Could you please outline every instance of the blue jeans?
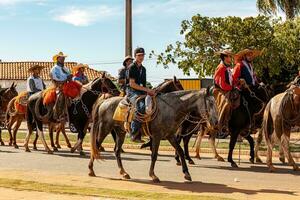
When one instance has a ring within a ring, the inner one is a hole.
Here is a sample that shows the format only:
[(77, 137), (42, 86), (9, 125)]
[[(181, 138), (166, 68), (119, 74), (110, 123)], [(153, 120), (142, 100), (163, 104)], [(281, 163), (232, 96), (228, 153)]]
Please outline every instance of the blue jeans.
[[(136, 117), (138, 112), (139, 113), (145, 114), (145, 101), (146, 100), (142, 99), (137, 102), (135, 101), (137, 100), (139, 96), (144, 94), (144, 92), (140, 91), (133, 90), (129, 88), (128, 90), (127, 88), (127, 95), (129, 100), (131, 104), (135, 105), (137, 110), (135, 114)], [(133, 121), (131, 123), (131, 133), (132, 137), (134, 135), (136, 136), (138, 133), (141, 127), (141, 123), (135, 119), (133, 119)]]

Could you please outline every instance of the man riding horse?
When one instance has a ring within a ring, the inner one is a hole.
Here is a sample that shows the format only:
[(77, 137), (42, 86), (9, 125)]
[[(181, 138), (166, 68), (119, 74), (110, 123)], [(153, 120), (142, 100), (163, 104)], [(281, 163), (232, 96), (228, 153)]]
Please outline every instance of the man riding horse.
[[(155, 95), (155, 91), (146, 87), (146, 68), (141, 64), (144, 60), (145, 50), (139, 47), (135, 49), (134, 54), (135, 58), (135, 62), (130, 65), (129, 68), (128, 76), (129, 82), (127, 85), (127, 95), (129, 100), (131, 104), (136, 106), (136, 115), (137, 117), (137, 113), (145, 113), (145, 103), (144, 99), (138, 99), (140, 95), (144, 95), (147, 94), (151, 96)], [(136, 118), (132, 121), (131, 126), (130, 136), (132, 141), (135, 142), (142, 143), (143, 141), (138, 137), (140, 128), (141, 128), (141, 124)]]
[(219, 119), (220, 131), (221, 129), (223, 133), (228, 132), (228, 122), (230, 117), (231, 103), (230, 96), (231, 92), (233, 89), (233, 81), (231, 69), (231, 61), (233, 53), (229, 50), (225, 50), (218, 53), (220, 56), (221, 61), (217, 68), (215, 72), (214, 77), (215, 88), (213, 93), (215, 98), (219, 114)]
[(88, 83), (89, 81), (87, 77), (84, 72), (85, 72), (85, 68), (88, 68), (88, 65), (80, 63), (80, 64), (77, 65), (73, 67), (72, 66), (73, 76), (72, 80), (75, 81), (76, 81), (82, 84), (83, 85)]
[(40, 76), (41, 71), (43, 68), (44, 67), (37, 65), (35, 65), (31, 67), (27, 70), (31, 73), (30, 77), (28, 77), (27, 82), (27, 91), (29, 95), (29, 96), (37, 92), (44, 90), (46, 87), (45, 83), (44, 82)]
[(118, 83), (121, 89), (121, 96), (125, 96), (126, 94), (126, 83), (127, 85), (129, 81), (128, 80), (128, 69), (129, 67), (132, 63), (134, 59), (130, 56), (126, 56), (123, 62), (123, 67), (119, 70), (118, 77)]

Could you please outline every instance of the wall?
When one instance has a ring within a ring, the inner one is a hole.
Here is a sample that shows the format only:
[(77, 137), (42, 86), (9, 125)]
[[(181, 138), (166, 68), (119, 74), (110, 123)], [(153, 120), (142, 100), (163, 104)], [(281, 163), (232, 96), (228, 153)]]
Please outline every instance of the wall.
[[(9, 87), (11, 86), (13, 82), (18, 85), (17, 86), (16, 88), (18, 92), (21, 92), (26, 91), (26, 81), (22, 80), (0, 80), (0, 84), (2, 88)], [(45, 81), (46, 87), (48, 87), (51, 83), (51, 81)]]

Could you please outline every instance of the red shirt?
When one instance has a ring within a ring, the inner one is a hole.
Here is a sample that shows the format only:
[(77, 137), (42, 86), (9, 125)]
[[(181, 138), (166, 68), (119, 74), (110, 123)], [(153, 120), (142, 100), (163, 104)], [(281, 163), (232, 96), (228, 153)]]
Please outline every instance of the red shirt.
[(230, 68), (225, 66), (224, 63), (220, 63), (217, 68), (214, 75), (214, 80), (215, 84), (221, 88), (221, 89), (225, 91), (229, 91), (232, 90), (232, 76), (230, 71)]

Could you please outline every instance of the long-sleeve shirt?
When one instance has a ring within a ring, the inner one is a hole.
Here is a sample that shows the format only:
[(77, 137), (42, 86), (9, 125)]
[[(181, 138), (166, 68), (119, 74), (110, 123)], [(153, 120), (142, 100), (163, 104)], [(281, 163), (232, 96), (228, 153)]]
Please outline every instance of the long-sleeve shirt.
[(54, 65), (56, 66), (53, 66), (50, 72), (50, 74), (51, 78), (55, 81), (61, 82), (65, 82), (71, 74), (69, 69), (67, 67), (58, 65)]
[(87, 84), (88, 83), (88, 79), (87, 76), (82, 73), (78, 72), (74, 74), (72, 80), (74, 81), (78, 81), (82, 83), (83, 84)]
[(230, 67), (227, 67), (222, 61), (218, 66), (215, 72), (214, 76), (214, 80), (215, 84), (219, 87), (224, 91), (228, 91), (232, 90), (232, 76)]
[(31, 94), (44, 90), (46, 88), (45, 84), (41, 78), (39, 77), (30, 76), (27, 80), (27, 92), (31, 93)]

